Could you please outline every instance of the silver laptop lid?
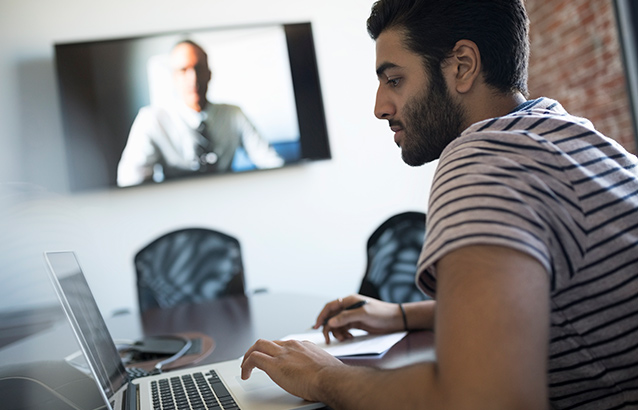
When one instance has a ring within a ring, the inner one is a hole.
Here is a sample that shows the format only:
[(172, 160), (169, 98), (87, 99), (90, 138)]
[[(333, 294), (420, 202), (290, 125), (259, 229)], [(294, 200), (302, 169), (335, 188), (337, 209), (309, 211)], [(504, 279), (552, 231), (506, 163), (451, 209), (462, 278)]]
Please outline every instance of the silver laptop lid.
[(121, 400), (120, 396), (126, 388), (128, 381), (128, 377), (112, 338), (82, 271), (74, 252), (70, 251), (60, 251), (58, 252), (45, 252), (44, 255), (49, 269), (50, 277), (54, 287), (92, 373), (108, 406)]

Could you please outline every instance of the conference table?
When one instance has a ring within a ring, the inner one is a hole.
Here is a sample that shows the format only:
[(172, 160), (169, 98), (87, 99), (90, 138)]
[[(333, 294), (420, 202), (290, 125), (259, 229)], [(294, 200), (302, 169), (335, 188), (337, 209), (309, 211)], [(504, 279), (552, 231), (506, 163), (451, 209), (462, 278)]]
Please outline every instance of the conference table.
[[(211, 363), (238, 358), (258, 339), (274, 340), (283, 338), (288, 335), (307, 332), (314, 323), (317, 315), (329, 300), (320, 296), (308, 294), (276, 293), (265, 292), (247, 296), (233, 296), (202, 303), (178, 305), (168, 309), (151, 309), (141, 314), (140, 319), (144, 335), (164, 335), (173, 333), (200, 332), (213, 338), (215, 344), (214, 351), (199, 363)], [(345, 363), (386, 368), (394, 368), (424, 360), (434, 360), (433, 333), (429, 331), (412, 331), (383, 355), (342, 358)]]
[[(140, 314), (134, 312), (105, 319), (114, 340), (136, 340), (145, 336), (170, 335), (196, 332), (214, 340), (214, 348), (210, 353), (190, 365), (207, 364), (239, 358), (258, 338), (277, 340), (291, 334), (305, 333), (309, 330), (319, 312), (329, 299), (317, 295), (267, 292), (243, 296), (233, 296), (196, 304), (183, 304), (168, 308), (148, 310)], [(22, 364), (46, 360), (63, 360), (79, 350), (67, 321), (62, 319), (49, 329), (0, 348), (0, 365)], [(434, 360), (433, 333), (429, 331), (413, 331), (381, 355), (341, 358), (345, 363), (383, 368), (394, 368), (413, 363)]]

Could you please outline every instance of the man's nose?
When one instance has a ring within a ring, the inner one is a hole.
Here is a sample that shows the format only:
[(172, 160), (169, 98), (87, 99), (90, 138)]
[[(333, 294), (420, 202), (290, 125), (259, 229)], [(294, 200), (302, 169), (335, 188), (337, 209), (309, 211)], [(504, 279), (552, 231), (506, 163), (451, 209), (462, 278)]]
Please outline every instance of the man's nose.
[(396, 114), (396, 110), (394, 104), (390, 100), (385, 94), (380, 86), (377, 91), (375, 103), (374, 112), (375, 116), (379, 119), (388, 119), (392, 117)]
[(194, 69), (194, 68), (190, 68), (186, 70), (185, 77), (187, 81), (191, 84), (193, 84), (197, 83), (198, 75), (197, 70)]

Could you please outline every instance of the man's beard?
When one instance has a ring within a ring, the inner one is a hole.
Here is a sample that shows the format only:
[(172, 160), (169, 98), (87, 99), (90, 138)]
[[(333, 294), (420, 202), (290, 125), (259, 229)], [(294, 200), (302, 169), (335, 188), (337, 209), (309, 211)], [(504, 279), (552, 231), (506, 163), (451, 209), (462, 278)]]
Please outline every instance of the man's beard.
[(451, 99), (441, 71), (437, 70), (432, 74), (429, 88), (409, 100), (405, 105), (403, 119), (400, 123), (404, 130), (404, 137), (401, 144), (402, 158), (405, 163), (411, 166), (419, 166), (439, 158), (442, 152), (447, 145), (461, 134), (465, 116), (465, 110)]

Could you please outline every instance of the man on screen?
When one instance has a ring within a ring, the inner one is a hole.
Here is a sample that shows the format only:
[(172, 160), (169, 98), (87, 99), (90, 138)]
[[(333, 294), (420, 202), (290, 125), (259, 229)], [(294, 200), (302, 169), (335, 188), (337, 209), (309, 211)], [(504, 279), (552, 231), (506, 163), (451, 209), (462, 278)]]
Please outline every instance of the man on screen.
[(117, 186), (132, 186), (148, 181), (160, 182), (167, 178), (178, 177), (195, 173), (226, 172), (230, 170), (237, 148), (243, 147), (251, 161), (258, 168), (273, 168), (282, 166), (284, 161), (258, 132), (240, 108), (233, 105), (211, 103), (205, 98), (212, 75), (208, 63), (208, 56), (201, 46), (189, 40), (178, 42), (171, 52), (170, 61), (174, 85), (178, 100), (169, 106), (148, 106), (141, 108), (133, 124), (118, 166)]

